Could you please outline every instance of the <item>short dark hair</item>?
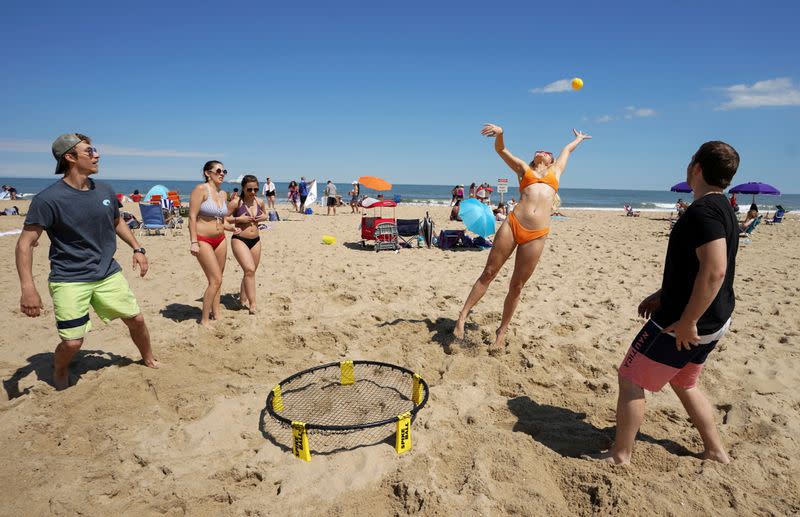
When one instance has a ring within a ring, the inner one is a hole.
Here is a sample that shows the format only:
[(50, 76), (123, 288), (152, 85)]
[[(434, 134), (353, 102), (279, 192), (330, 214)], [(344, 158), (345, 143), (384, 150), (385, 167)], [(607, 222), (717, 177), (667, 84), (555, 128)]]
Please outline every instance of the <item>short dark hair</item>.
[(710, 185), (726, 188), (730, 185), (732, 179), (736, 173), (739, 165), (740, 159), (738, 152), (730, 145), (721, 141), (710, 141), (701, 145), (693, 157), (690, 165), (698, 164), (702, 171), (703, 179)]
[[(72, 156), (77, 156), (77, 152), (74, 147), (77, 146), (77, 142), (73, 147), (62, 155), (62, 159), (59, 160), (58, 169), (55, 174), (66, 174), (69, 169), (69, 163), (63, 159), (63, 156), (68, 154)], [(91, 138), (85, 135), (78, 133), (74, 133), (80, 140), (80, 142), (85, 142), (91, 145)]]

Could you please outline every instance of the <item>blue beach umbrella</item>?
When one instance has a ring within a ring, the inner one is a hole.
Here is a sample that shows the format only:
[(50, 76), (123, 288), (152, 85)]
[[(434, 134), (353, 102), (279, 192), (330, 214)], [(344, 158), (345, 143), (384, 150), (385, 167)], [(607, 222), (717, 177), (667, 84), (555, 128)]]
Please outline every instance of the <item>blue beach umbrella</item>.
[(468, 199), (461, 202), (458, 214), (468, 230), (485, 238), (495, 233), (495, 218), (489, 206), (482, 203), (475, 199)]
[(684, 181), (676, 184), (671, 187), (670, 191), (675, 192), (684, 193), (688, 193), (692, 192), (693, 189), (691, 187), (688, 183)]

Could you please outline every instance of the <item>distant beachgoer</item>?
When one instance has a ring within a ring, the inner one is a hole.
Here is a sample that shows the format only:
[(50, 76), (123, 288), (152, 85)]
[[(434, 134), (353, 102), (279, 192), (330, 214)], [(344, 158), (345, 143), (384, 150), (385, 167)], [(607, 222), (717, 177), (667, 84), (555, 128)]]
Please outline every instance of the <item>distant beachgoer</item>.
[(451, 189), (451, 206), (454, 206), (457, 200), (458, 200), (457, 193), (458, 189), (458, 185), (457, 185)]
[(265, 198), (267, 205), (268, 209), (275, 210), (275, 201), (277, 193), (275, 184), (271, 181), (270, 177), (267, 177), (263, 188), (263, 195)]
[(520, 183), (521, 201), (495, 234), (494, 245), (489, 254), (484, 270), (473, 286), (459, 315), (453, 334), (459, 339), (463, 339), (466, 320), (472, 308), (483, 296), (505, 262), (516, 248), (515, 264), (504, 306), (501, 323), (496, 332), (496, 341), (489, 349), (496, 352), (504, 346), (507, 329), (519, 301), (522, 289), (532, 274), (541, 256), (549, 229), (550, 212), (559, 186), (559, 180), (566, 167), (569, 156), (582, 141), (592, 137), (573, 129), (576, 138), (562, 149), (558, 159), (554, 161), (552, 153), (538, 150), (529, 164), (516, 157), (505, 147), (502, 127), (487, 123), (481, 132), (485, 136), (495, 138), (495, 150), (509, 167), (516, 172)]
[(350, 197), (351, 195), (350, 201), (351, 213), (358, 213), (358, 207), (360, 192), (360, 184), (356, 181), (352, 181), (352, 189), (350, 192)]
[(299, 211), (300, 202), (299, 191), (299, 187), (296, 181), (292, 180), (288, 186), (287, 196), (290, 203), (296, 212)]
[(730, 202), (731, 205), (735, 212), (739, 212), (739, 206), (736, 197), (736, 193), (731, 193)]
[(468, 194), (469, 198), (476, 198), (476, 183), (472, 182), (471, 185), (470, 185)]
[(516, 202), (514, 197), (511, 197), (506, 206), (507, 207), (506, 212), (508, 214), (513, 211), (517, 203)]
[(189, 204), (189, 216), (190, 251), (198, 260), (208, 280), (208, 285), (203, 295), (201, 319), (198, 323), (207, 328), (212, 328), (211, 319), (217, 320), (221, 317), (220, 294), (227, 253), (226, 229), (238, 233), (239, 229), (230, 224), (229, 212), (225, 192), (220, 189), (228, 172), (220, 161), (207, 161), (203, 168), (204, 182), (196, 186), (191, 193)]
[(42, 300), (35, 286), (32, 273), (33, 250), (44, 230), (51, 241), (49, 287), (53, 302), (56, 324), (61, 341), (55, 350), (53, 384), (59, 390), (69, 387), (69, 364), (82, 345), (86, 334), (91, 329), (89, 306), (104, 322), (120, 318), (128, 328), (132, 339), (142, 356), (145, 365), (152, 368), (160, 367), (152, 352), (149, 331), (135, 297), (114, 258), (118, 237), (133, 249), (132, 264), (142, 277), (148, 272), (148, 262), (144, 250), (120, 215), (113, 190), (110, 185), (92, 180), (90, 176), (98, 173), (99, 153), (86, 135), (69, 133), (58, 137), (52, 144), (52, 153), (57, 162), (55, 173), (63, 175), (61, 179), (36, 195), (31, 202), (16, 248), (16, 262), (21, 288), (20, 310), (29, 317), (38, 317), (42, 311)]
[(264, 202), (257, 197), (258, 190), (258, 182), (256, 177), (252, 175), (245, 175), (242, 180), (242, 196), (235, 202), (229, 203), (228, 209), (232, 214), (232, 221), (240, 231), (231, 237), (231, 247), (234, 255), (243, 270), (244, 275), (240, 287), (240, 302), (252, 315), (257, 312), (255, 274), (260, 262), (261, 247), (258, 224), (268, 219)]
[(333, 215), (336, 216), (336, 206), (338, 205), (337, 190), (335, 184), (333, 184), (331, 180), (328, 180), (326, 186), (324, 190), (324, 194), (326, 198), (327, 215), (331, 215), (331, 210), (333, 210)]
[(316, 180), (308, 180), (302, 175), (301, 180), (299, 185), (300, 207), (299, 211), (304, 214), (306, 206), (305, 205), (309, 192), (309, 186)]
[(134, 190), (134, 191), (130, 196), (132, 202), (137, 203), (141, 202), (141, 201), (143, 197), (138, 190)]
[(644, 417), (645, 405), (645, 391), (657, 392), (669, 383), (688, 413), (704, 444), (703, 458), (725, 463), (730, 461), (715, 424), (715, 411), (697, 385), (705, 360), (728, 329), (735, 303), (733, 284), (739, 229), (735, 214), (724, 193), (739, 166), (739, 155), (732, 146), (720, 141), (705, 142), (692, 157), (687, 169), (687, 181), (693, 189), (694, 201), (672, 229), (669, 239), (661, 288), (643, 300), (638, 307), (639, 316), (650, 319), (635, 338), (618, 370), (619, 386), (616, 425), (616, 439), (611, 449), (593, 457), (615, 464), (629, 464), (636, 436)]
[(485, 188), (485, 184), (483, 183), (479, 186), (478, 186), (475, 194), (477, 199), (482, 203), (486, 203), (488, 198), (488, 193)]
[(456, 195), (457, 200), (459, 201), (463, 201), (464, 199), (464, 186), (463, 184), (459, 184), (457, 188)]
[(504, 207), (499, 206), (493, 210), (493, 213), (496, 221), (500, 221), (501, 222), (506, 220), (507, 216), (504, 211)]
[(758, 212), (759, 210), (757, 205), (754, 201), (753, 203), (751, 203), (749, 210)]
[(757, 210), (750, 209), (747, 213), (744, 220), (740, 225), (740, 231), (743, 232), (747, 230), (747, 229), (758, 216), (759, 215)]
[(449, 218), (452, 221), (462, 221), (461, 217), (459, 216), (460, 208), (460, 201), (456, 201), (456, 203), (452, 206)]

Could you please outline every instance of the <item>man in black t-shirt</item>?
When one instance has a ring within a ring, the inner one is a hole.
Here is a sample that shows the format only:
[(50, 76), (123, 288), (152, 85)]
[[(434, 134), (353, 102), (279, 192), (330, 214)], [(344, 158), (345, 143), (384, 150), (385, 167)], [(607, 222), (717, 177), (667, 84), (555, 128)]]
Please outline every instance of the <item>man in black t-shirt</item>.
[(721, 141), (705, 142), (694, 155), (687, 169), (687, 181), (693, 188), (694, 201), (675, 225), (670, 234), (661, 288), (641, 302), (638, 308), (639, 315), (650, 319), (635, 338), (618, 370), (620, 388), (617, 407), (616, 441), (610, 450), (594, 457), (615, 464), (629, 464), (636, 435), (643, 419), (645, 406), (644, 390), (656, 392), (669, 383), (681, 401), (699, 432), (704, 444), (703, 458), (726, 463), (730, 461), (718, 433), (711, 405), (696, 385), (706, 358), (729, 327), (735, 302), (733, 284), (739, 231), (736, 216), (723, 191), (730, 183), (738, 168), (739, 156), (733, 147)]
[(115, 258), (117, 236), (133, 248), (132, 265), (143, 277), (149, 268), (145, 253), (120, 214), (115, 193), (109, 185), (92, 180), (90, 176), (98, 172), (99, 153), (87, 136), (76, 133), (60, 135), (52, 145), (53, 155), (57, 162), (55, 173), (63, 175), (61, 179), (36, 195), (30, 205), (16, 249), (16, 263), (21, 285), (20, 310), (29, 317), (38, 317), (42, 311), (42, 301), (34, 282), (32, 271), (33, 249), (45, 230), (50, 240), (49, 255), (51, 270), (48, 281), (60, 342), (55, 351), (53, 383), (57, 389), (66, 389), (70, 383), (68, 368), (71, 361), (83, 344), (84, 337), (91, 327), (89, 307), (104, 321), (120, 318), (126, 324), (146, 366), (157, 369), (160, 365), (153, 355), (148, 328), (135, 298)]

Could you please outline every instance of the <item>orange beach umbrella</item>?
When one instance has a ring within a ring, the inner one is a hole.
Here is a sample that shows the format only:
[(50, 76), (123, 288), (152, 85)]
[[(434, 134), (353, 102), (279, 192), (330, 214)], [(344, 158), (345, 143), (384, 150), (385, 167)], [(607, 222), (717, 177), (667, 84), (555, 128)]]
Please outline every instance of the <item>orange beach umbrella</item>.
[(367, 188), (380, 191), (389, 190), (392, 188), (392, 184), (380, 178), (371, 176), (362, 176), (357, 180), (360, 184)]

